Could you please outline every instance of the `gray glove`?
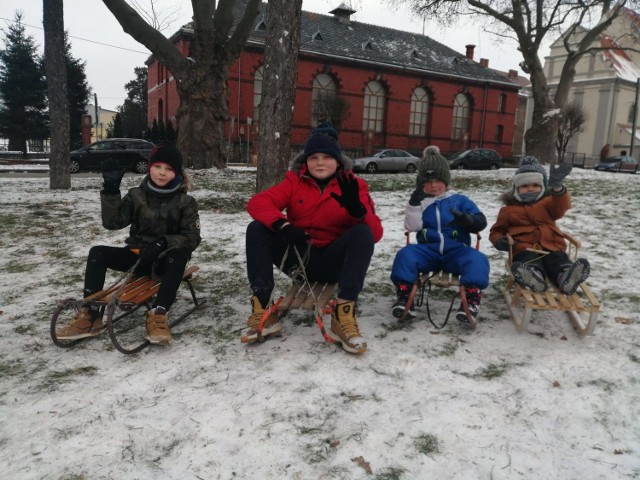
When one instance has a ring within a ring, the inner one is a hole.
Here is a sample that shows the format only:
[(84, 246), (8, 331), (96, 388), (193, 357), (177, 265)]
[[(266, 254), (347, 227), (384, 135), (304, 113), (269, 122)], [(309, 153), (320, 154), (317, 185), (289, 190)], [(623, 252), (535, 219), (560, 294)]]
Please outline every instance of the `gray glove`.
[(564, 178), (571, 172), (572, 168), (572, 163), (559, 163), (561, 164), (551, 165), (550, 168), (549, 181), (548, 183), (550, 188), (557, 187), (562, 187)]

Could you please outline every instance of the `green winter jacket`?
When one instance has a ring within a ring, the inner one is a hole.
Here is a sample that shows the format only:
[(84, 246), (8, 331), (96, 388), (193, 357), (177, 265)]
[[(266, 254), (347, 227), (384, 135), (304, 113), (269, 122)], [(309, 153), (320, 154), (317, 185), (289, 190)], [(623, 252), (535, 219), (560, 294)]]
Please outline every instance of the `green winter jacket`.
[(183, 248), (190, 253), (194, 251), (201, 241), (200, 232), (200, 224), (197, 204), (195, 199), (186, 193), (186, 188), (182, 187), (174, 191), (158, 193), (149, 188), (148, 177), (145, 177), (139, 186), (130, 189), (124, 197), (120, 198), (120, 194), (112, 195), (101, 193), (102, 221), (104, 227), (109, 230), (118, 230), (130, 225), (129, 237), (124, 241), (129, 248), (143, 248), (145, 244), (163, 236), (167, 240), (168, 248)]

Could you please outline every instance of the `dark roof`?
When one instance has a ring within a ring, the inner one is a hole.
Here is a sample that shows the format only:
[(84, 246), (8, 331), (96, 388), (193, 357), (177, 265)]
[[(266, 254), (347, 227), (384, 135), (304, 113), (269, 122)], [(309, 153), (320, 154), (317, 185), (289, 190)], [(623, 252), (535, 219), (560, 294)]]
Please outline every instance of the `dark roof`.
[[(484, 82), (496, 83), (518, 88), (518, 84), (508, 79), (492, 69), (487, 68), (427, 36), (354, 21), (342, 21), (336, 16), (302, 11), (300, 43), (301, 54), (315, 54), (335, 58), (375, 65), (407, 69), (435, 76), (455, 77)], [(250, 43), (264, 44), (266, 35), (266, 3), (261, 3), (260, 10), (249, 40)], [(238, 0), (235, 7), (237, 20), (241, 18), (247, 0)], [(183, 29), (192, 32), (191, 24), (186, 24)]]

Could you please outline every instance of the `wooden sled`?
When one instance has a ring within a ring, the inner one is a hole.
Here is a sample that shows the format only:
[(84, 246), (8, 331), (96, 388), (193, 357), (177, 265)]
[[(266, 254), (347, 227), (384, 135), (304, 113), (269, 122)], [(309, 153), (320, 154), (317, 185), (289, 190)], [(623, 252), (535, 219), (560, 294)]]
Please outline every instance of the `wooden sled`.
[[(566, 313), (574, 328), (580, 335), (584, 336), (593, 334), (597, 321), (600, 309), (600, 304), (588, 285), (583, 282), (575, 293), (571, 295), (563, 294), (552, 282), (548, 282), (549, 288), (544, 292), (534, 292), (529, 289), (518, 284), (511, 273), (512, 249), (510, 248), (509, 256), (506, 264), (509, 278), (503, 292), (512, 320), (518, 332), (522, 332), (527, 329), (534, 310), (558, 310)], [(563, 231), (567, 244), (567, 253), (574, 262), (577, 258), (578, 250), (581, 246), (579, 241)], [(509, 237), (510, 247), (514, 241)]]
[(337, 284), (332, 284), (316, 282), (311, 282), (311, 290), (307, 284), (293, 283), (284, 296), (282, 300), (278, 305), (278, 311), (283, 312), (296, 309), (307, 310), (312, 310), (316, 308), (323, 308), (331, 301), (337, 289)]
[[(55, 345), (64, 348), (70, 347), (91, 337), (72, 340), (62, 340), (57, 337), (57, 323), (60, 318), (68, 319), (71, 313), (76, 313), (81, 306), (87, 303), (98, 306), (104, 322), (106, 317), (106, 329), (112, 342), (116, 349), (125, 354), (131, 354), (139, 352), (151, 343), (147, 340), (139, 344), (140, 334), (140, 325), (145, 325), (145, 320), (140, 320), (137, 316), (134, 320), (134, 313), (143, 307), (145, 312), (151, 309), (151, 301), (160, 289), (160, 280), (155, 280), (148, 276), (133, 276), (124, 285), (117, 284), (107, 289), (96, 292), (80, 301), (73, 299), (68, 299), (59, 303), (52, 317), (50, 328), (51, 337)], [(194, 273), (199, 270), (199, 266), (190, 266), (185, 270), (182, 281), (188, 285), (193, 303), (193, 307), (179, 317), (169, 322), (170, 329), (183, 321), (188, 316), (206, 303), (206, 299), (197, 299), (191, 280)], [(125, 313), (117, 314), (118, 309)]]

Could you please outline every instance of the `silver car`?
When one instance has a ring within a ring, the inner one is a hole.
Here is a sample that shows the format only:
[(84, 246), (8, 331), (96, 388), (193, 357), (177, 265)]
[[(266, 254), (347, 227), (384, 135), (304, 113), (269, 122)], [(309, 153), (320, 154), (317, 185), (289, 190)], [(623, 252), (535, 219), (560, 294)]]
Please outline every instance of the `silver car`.
[(373, 156), (354, 159), (354, 165), (353, 170), (356, 172), (361, 172), (374, 173), (379, 171), (398, 172), (402, 172), (415, 173), (420, 159), (403, 150), (391, 149), (385, 149), (374, 154)]

